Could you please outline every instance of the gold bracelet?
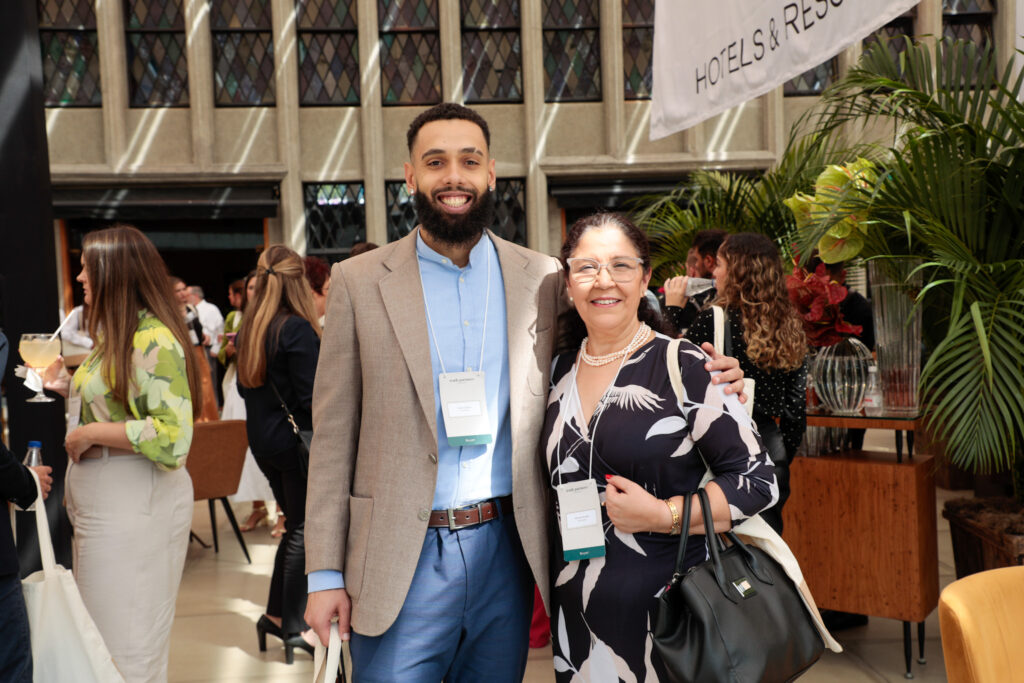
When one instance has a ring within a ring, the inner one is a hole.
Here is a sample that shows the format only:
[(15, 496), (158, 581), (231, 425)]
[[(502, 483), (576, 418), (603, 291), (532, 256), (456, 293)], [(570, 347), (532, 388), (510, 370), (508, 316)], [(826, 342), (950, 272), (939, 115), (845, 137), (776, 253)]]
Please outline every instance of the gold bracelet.
[(669, 534), (672, 535), (679, 535), (681, 532), (681, 524), (679, 512), (675, 504), (669, 499), (664, 499), (664, 501), (668, 507), (672, 518), (672, 525)]

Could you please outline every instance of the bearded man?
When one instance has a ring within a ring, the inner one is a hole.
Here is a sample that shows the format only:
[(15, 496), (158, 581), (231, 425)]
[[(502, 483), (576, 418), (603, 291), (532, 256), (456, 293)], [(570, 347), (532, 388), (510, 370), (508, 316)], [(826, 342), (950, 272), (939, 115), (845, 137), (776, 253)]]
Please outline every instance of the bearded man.
[[(421, 222), (409, 236), (334, 266), (313, 403), (314, 438), (311, 451), (305, 534), (309, 597), (305, 619), (325, 643), (331, 618), (336, 617), (346, 640), (350, 632), (355, 681), (521, 681), (525, 670), (534, 581), (548, 603), (548, 527), (552, 522), (545, 466), (538, 449), (560, 314), (568, 305), (558, 261), (498, 238), (488, 229), (493, 220), (495, 172), (487, 123), (474, 110), (446, 102), (421, 113), (410, 125), (405, 176)], [(714, 368), (735, 368), (735, 360), (721, 359)], [(731, 381), (742, 376), (738, 369), (719, 378)]]

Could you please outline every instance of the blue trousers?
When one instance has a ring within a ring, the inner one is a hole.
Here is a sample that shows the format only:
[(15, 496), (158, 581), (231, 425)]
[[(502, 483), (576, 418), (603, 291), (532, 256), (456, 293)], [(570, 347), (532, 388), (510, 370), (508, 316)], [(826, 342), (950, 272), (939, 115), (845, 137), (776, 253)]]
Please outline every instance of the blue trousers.
[(32, 683), (33, 669), (28, 619), (22, 592), (21, 583), (17, 574), (0, 576), (0, 681), (7, 683)]
[(514, 518), (508, 517), (464, 529), (428, 528), (410, 590), (395, 622), (382, 636), (370, 637), (353, 633), (350, 645), (353, 667), (353, 680), (357, 683), (426, 683), (499, 682), (519, 683), (525, 673), (534, 584), (520, 544)]

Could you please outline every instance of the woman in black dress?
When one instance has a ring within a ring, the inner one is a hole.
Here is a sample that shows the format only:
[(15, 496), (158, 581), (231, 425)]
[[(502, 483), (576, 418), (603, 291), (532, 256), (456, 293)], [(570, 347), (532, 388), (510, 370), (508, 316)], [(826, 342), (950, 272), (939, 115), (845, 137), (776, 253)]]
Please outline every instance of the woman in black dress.
[(286, 519), (285, 530), (276, 555), (266, 613), (257, 624), (260, 649), (264, 651), (266, 633), (284, 639), (286, 661), (291, 664), (295, 646), (312, 653), (313, 635), (303, 620), (307, 591), (304, 551), (304, 525), (307, 472), (300, 443), (288, 419), (289, 412), (301, 430), (311, 430), (312, 393), (320, 343), (320, 329), (301, 259), (294, 251), (283, 245), (271, 245), (261, 255), (258, 263), (254, 296), (248, 306), (236, 339), (239, 390), (245, 402), (249, 444), (258, 465), (267, 478)]
[[(626, 218), (612, 214), (601, 214), (577, 221), (569, 233), (561, 254), (573, 306), (569, 328), (575, 327), (574, 349), (555, 358), (542, 443), (549, 466), (551, 487), (574, 482), (587, 487), (592, 480), (600, 500), (605, 556), (566, 561), (559, 533), (552, 550), (554, 662), (558, 680), (600, 680), (647, 681), (664, 679), (664, 667), (653, 649), (650, 634), (657, 597), (673, 573), (684, 493), (696, 489), (708, 467), (713, 476), (706, 486), (717, 529), (723, 530), (772, 503), (777, 493), (773, 468), (738, 399), (725, 393), (705, 368), (708, 358), (698, 347), (683, 341), (678, 354), (686, 400), (680, 405), (670, 383), (667, 359), (669, 337), (651, 330), (655, 317), (643, 298), (650, 275), (649, 249), (645, 236)], [(705, 537), (691, 537), (686, 559), (689, 567), (706, 558)], [(693, 500), (691, 533), (704, 534), (699, 501)]]
[[(736, 233), (728, 236), (719, 248), (714, 272), (718, 296), (713, 303), (724, 308), (730, 322), (732, 355), (738, 358), (746, 377), (755, 380), (753, 420), (775, 466), (779, 487), (779, 501), (761, 514), (762, 518), (779, 534), (783, 532), (782, 508), (789, 495), (789, 466), (802, 440), (806, 425), (806, 341), (802, 323), (789, 298), (778, 248), (767, 236), (753, 233)], [(700, 313), (686, 335), (694, 344), (712, 340), (714, 332), (713, 311), (709, 308)]]

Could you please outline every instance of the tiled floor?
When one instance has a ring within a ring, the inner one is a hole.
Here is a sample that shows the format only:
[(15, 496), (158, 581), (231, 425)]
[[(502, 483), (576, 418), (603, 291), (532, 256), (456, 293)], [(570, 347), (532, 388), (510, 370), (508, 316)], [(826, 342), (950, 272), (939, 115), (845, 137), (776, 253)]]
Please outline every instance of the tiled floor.
[[(248, 566), (221, 510), (218, 515), (220, 553), (204, 549), (194, 542), (190, 547), (173, 627), (169, 678), (171, 682), (309, 681), (312, 670), (312, 657), (297, 651), (295, 665), (286, 665), (280, 641), (268, 636), (268, 652), (258, 652), (255, 624), (263, 610), (276, 544), (265, 526), (245, 535), (253, 563)], [(841, 654), (827, 653), (801, 680), (811, 683), (876, 681), (905, 681), (901, 622), (873, 617), (866, 626), (847, 630), (835, 634), (846, 650)], [(946, 681), (936, 611), (926, 621), (926, 665), (913, 664), (915, 679), (921, 682)], [(955, 579), (948, 526), (938, 513), (938, 547), (940, 588)], [(531, 651), (525, 681), (530, 683), (553, 682), (550, 647)], [(195, 507), (194, 529), (203, 539), (210, 540), (209, 518), (205, 502)], [(868, 432), (868, 447), (884, 448), (891, 444), (891, 433)], [(940, 512), (944, 500), (963, 494), (939, 490), (936, 498)], [(244, 518), (248, 505), (236, 507), (238, 518)]]

